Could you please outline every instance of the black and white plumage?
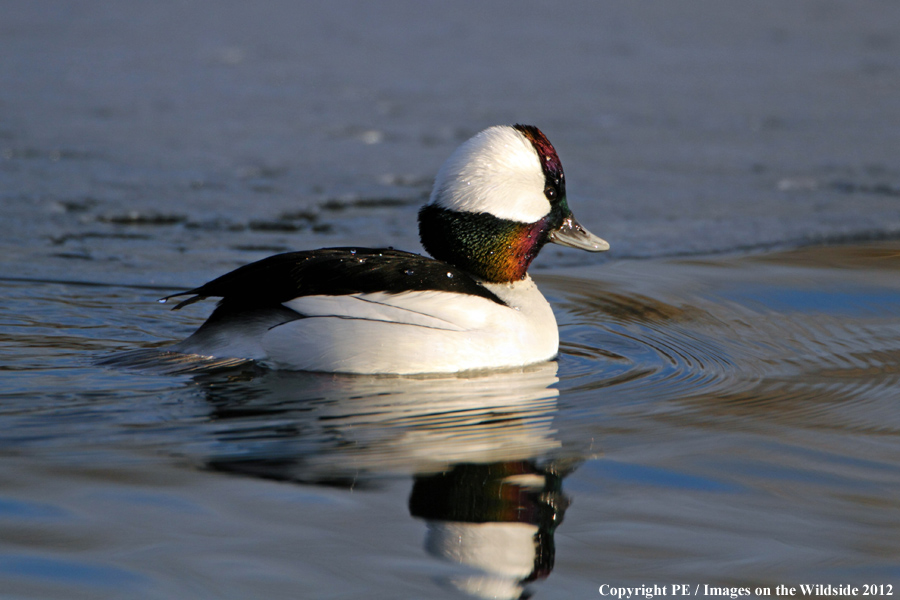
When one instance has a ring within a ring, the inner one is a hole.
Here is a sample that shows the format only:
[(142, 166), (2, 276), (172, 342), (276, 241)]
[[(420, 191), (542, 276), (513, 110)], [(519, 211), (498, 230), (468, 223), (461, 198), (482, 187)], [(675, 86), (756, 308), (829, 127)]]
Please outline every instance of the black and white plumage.
[(521, 366), (554, 358), (558, 349), (558, 333), (553, 311), (525, 271), (545, 243), (552, 242), (592, 251), (608, 250), (607, 243), (585, 230), (574, 220), (566, 202), (563, 168), (551, 144), (536, 127), (519, 125), (491, 127), (461, 145), (440, 170), (429, 202), (419, 213), (421, 243), (434, 258), (391, 249), (335, 248), (279, 254), (237, 269), (197, 288), (168, 297), (189, 296), (174, 308), (181, 308), (207, 297), (222, 298), (211, 316), (192, 336), (170, 348), (174, 352), (204, 356), (253, 359), (276, 368), (349, 373), (432, 373)]

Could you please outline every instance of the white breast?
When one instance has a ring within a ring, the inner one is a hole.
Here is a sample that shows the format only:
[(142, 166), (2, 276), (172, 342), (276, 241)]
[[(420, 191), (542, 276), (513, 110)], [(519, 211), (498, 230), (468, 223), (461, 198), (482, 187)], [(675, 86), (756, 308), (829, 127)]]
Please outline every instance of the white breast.
[(379, 293), (342, 296), (307, 296), (288, 301), (285, 306), (307, 316), (266, 330), (259, 343), (266, 357), (262, 361), (275, 367), (302, 370), (359, 373), (433, 373), (519, 366), (552, 359), (558, 351), (558, 331), (553, 311), (529, 277), (513, 284), (486, 284), (489, 289), (510, 305), (503, 306), (481, 297), (429, 291), (394, 294)]

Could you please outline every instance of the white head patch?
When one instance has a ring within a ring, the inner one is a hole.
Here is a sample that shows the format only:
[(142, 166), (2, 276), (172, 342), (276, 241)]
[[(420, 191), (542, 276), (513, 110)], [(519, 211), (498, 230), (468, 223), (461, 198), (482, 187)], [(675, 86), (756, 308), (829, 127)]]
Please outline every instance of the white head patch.
[(545, 179), (538, 154), (530, 141), (518, 131), (509, 126), (494, 126), (479, 133), (464, 143), (451, 155), (438, 172), (429, 203), (451, 210), (475, 213), (489, 213), (499, 218), (528, 223), (536, 222), (549, 213), (552, 207), (544, 194)]

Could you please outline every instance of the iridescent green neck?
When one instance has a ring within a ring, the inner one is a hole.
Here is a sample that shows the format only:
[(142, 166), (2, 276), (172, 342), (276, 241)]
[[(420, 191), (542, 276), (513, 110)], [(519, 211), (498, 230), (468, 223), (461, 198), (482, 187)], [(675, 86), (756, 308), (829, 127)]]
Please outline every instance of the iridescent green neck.
[(499, 283), (517, 281), (523, 279), (531, 262), (546, 242), (548, 231), (553, 228), (550, 215), (534, 223), (524, 223), (499, 218), (486, 213), (468, 213), (449, 210), (432, 205), (427, 205), (419, 211), (419, 227), (421, 243), (431, 256), (451, 264), (487, 281)]

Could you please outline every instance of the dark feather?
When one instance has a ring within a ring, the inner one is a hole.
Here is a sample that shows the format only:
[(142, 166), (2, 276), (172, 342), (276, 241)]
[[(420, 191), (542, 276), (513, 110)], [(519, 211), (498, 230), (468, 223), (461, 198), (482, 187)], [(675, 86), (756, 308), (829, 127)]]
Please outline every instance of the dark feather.
[(169, 296), (164, 299), (191, 295), (173, 308), (178, 309), (208, 297), (220, 297), (222, 305), (243, 309), (278, 305), (297, 297), (313, 295), (344, 295), (375, 292), (398, 293), (409, 291), (439, 291), (479, 296), (501, 304), (505, 303), (465, 272), (444, 262), (417, 254), (391, 249), (344, 248), (329, 248), (317, 250), (294, 252), (275, 255), (241, 267), (197, 288)]

